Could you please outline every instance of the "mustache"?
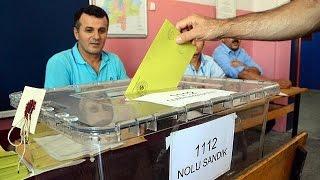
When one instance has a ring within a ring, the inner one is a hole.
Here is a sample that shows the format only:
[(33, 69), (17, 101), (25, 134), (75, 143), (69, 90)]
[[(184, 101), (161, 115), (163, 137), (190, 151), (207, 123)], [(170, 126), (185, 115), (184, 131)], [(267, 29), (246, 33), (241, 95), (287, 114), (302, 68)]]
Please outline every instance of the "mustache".
[(237, 40), (233, 40), (232, 43), (239, 43), (240, 41), (236, 39)]
[(101, 41), (98, 39), (93, 38), (88, 42), (93, 43), (99, 43)]

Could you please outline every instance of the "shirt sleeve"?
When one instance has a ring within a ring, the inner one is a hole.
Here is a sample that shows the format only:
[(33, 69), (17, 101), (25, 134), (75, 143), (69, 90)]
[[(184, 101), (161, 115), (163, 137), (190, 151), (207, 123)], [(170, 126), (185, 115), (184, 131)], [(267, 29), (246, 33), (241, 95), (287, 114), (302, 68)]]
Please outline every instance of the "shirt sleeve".
[(68, 71), (67, 68), (68, 65), (65, 58), (61, 56), (57, 56), (55, 55), (49, 59), (47, 63), (46, 69), (45, 78), (44, 88), (48, 89), (53, 88), (55, 88), (67, 86), (71, 84), (70, 76)]
[(215, 61), (217, 62), (217, 63), (222, 69), (226, 75), (232, 78), (238, 78), (238, 74), (244, 70), (244, 68), (245, 67), (241, 66), (236, 67), (236, 68), (231, 65), (232, 59), (226, 53), (219, 48), (217, 48), (214, 52), (213, 56)]
[(247, 52), (243, 50), (244, 52), (244, 65), (245, 63), (247, 67), (253, 67), (257, 68), (260, 72), (261, 76), (263, 73), (263, 71), (261, 67), (256, 63), (255, 62), (251, 57), (252, 56), (249, 56)]

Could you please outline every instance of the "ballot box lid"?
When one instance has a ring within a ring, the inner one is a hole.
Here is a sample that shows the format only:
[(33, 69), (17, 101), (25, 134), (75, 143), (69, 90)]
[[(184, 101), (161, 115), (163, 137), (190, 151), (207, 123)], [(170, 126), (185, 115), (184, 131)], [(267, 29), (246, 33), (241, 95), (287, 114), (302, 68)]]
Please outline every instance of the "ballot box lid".
[[(191, 111), (196, 111), (200, 113), (215, 113), (215, 111), (220, 111), (233, 108), (256, 100), (269, 98), (280, 93), (278, 84), (271, 82), (253, 81), (249, 80), (208, 78), (185, 76), (181, 81), (177, 89), (179, 90), (190, 89), (214, 89), (233, 92), (229, 95), (212, 98), (204, 101), (194, 102), (181, 107), (175, 107), (156, 103), (132, 100), (123, 95), (131, 80), (114, 81), (96, 84), (76, 85), (49, 90), (46, 93), (40, 114), (40, 119), (51, 127), (56, 128), (63, 132), (68, 133), (77, 132), (83, 135), (89, 134), (91, 135), (108, 134), (118, 132), (122, 129), (129, 128), (139, 131), (139, 127), (143, 124), (152, 127), (154, 131), (157, 131), (156, 125), (158, 121), (171, 117), (178, 119), (183, 115)], [(13, 107), (17, 107), (22, 94), (22, 92), (10, 93), (10, 102)], [(214, 110), (216, 105), (220, 107)], [(186, 117), (183, 119), (187, 121)]]

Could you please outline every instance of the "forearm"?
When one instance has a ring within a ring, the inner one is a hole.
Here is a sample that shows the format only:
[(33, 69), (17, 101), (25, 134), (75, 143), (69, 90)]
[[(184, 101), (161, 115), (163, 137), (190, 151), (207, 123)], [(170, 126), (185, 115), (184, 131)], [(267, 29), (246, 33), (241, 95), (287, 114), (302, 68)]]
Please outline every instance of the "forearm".
[(246, 71), (256, 74), (260, 76), (261, 76), (261, 73), (259, 69), (255, 67), (250, 67), (246, 69)]
[(265, 81), (269, 80), (269, 79), (262, 76), (257, 72), (256, 72), (249, 70), (244, 70), (238, 74), (238, 78), (241, 79), (256, 80), (261, 81)]
[(253, 80), (262, 81), (273, 81), (278, 83), (281, 89), (282, 88), (289, 88), (293, 85), (292, 84), (290, 80), (272, 80), (263, 76), (260, 75), (259, 72), (251, 71), (247, 69), (238, 74), (238, 78), (241, 79)]
[[(295, 0), (290, 3), (275, 9), (263, 12), (249, 14), (231, 19), (225, 20), (220, 21), (219, 26), (222, 30), (218, 36), (218, 38), (228, 37), (232, 37), (242, 39), (270, 40), (282, 40), (295, 38), (300, 37), (309, 32), (311, 32), (320, 27), (320, 0)], [(217, 24), (213, 23), (215, 27), (212, 28), (216, 28)]]

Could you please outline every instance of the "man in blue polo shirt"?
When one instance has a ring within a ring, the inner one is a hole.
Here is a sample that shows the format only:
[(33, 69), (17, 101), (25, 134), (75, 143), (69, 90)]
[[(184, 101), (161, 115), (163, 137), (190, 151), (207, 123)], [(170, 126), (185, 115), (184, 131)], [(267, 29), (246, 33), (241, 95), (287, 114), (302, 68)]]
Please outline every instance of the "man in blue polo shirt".
[[(234, 78), (245, 79), (265, 81), (271, 81), (271, 79), (264, 77), (263, 74), (262, 68), (257, 64), (254, 61), (247, 53), (243, 48), (240, 48), (240, 40), (231, 38), (223, 38), (221, 43), (215, 50), (212, 56), (213, 56), (215, 60), (223, 70), (228, 77)], [(279, 84), (281, 88), (288, 88), (292, 85), (290, 80), (272, 80)]]
[(203, 49), (204, 45), (205, 42), (200, 40), (199, 41), (195, 40), (192, 42), (196, 47), (196, 51), (190, 62), (190, 63), (187, 67), (186, 72), (185, 70), (185, 75), (194, 76), (201, 76), (209, 78), (216, 77), (221, 78), (225, 77), (225, 74), (218, 64), (214, 61), (212, 57), (201, 53)]
[(44, 87), (48, 89), (62, 87), (70, 85), (94, 83), (115, 80), (127, 79), (126, 71), (123, 64), (117, 55), (112, 53), (103, 51), (107, 35), (109, 20), (108, 16), (104, 10), (94, 5), (90, 5), (80, 9), (74, 16), (74, 35), (77, 40), (77, 42), (72, 49), (65, 50), (52, 56), (47, 63), (45, 81)]

